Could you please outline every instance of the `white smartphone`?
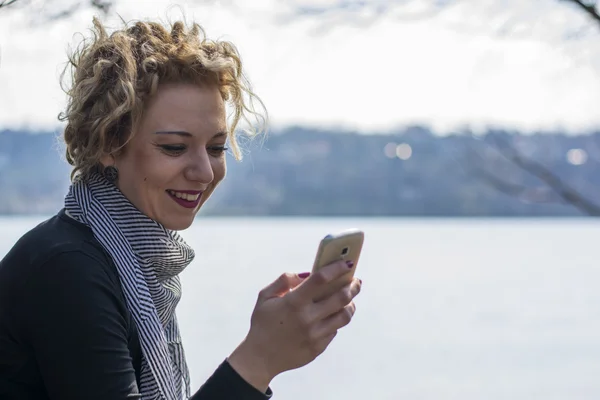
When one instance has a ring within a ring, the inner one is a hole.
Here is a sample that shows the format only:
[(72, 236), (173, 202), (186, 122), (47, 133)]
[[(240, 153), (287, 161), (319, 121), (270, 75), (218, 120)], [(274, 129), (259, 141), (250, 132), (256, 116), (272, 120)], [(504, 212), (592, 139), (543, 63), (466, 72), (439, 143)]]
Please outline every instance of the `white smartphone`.
[(324, 237), (320, 242), (313, 266), (312, 270), (313, 274), (321, 268), (338, 260), (351, 261), (353, 265), (348, 272), (327, 286), (327, 288), (314, 299), (318, 301), (329, 296), (351, 282), (358, 264), (364, 241), (364, 232), (358, 229), (350, 229), (334, 234), (330, 234)]

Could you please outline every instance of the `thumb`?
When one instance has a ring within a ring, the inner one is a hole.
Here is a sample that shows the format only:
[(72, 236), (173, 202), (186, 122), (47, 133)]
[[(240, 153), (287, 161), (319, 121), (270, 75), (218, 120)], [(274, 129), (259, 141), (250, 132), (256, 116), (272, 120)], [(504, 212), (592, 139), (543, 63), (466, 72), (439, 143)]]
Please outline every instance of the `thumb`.
[(300, 284), (304, 279), (296, 274), (290, 273), (285, 273), (280, 275), (277, 279), (262, 290), (259, 295), (259, 298), (264, 300), (275, 297), (281, 297)]

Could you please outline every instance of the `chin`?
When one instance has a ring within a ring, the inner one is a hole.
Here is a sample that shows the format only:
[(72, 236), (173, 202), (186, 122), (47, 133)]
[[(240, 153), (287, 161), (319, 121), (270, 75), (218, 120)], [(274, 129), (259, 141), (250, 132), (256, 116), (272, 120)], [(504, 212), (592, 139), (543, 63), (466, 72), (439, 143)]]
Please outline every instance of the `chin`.
[(169, 218), (162, 221), (157, 221), (160, 223), (167, 229), (177, 231), (181, 231), (189, 228), (192, 224), (194, 220), (195, 214), (191, 217), (173, 218)]

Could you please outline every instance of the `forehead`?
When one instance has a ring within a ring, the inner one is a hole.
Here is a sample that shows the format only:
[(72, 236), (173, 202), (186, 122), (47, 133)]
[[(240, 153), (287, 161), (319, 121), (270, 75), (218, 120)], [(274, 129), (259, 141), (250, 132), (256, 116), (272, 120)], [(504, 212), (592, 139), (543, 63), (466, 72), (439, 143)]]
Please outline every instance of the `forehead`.
[(155, 95), (147, 102), (140, 125), (143, 131), (147, 132), (168, 131), (185, 131), (195, 135), (213, 135), (221, 131), (226, 131), (226, 116), (225, 105), (217, 86), (201, 86), (193, 84), (164, 84), (159, 86)]

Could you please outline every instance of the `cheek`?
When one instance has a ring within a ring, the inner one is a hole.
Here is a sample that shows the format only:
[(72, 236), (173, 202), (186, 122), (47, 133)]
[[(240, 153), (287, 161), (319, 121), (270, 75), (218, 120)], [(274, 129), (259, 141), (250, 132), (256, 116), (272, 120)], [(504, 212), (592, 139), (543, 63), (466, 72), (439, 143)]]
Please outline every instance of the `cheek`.
[(137, 153), (131, 166), (133, 178), (136, 182), (135, 185), (139, 187), (144, 192), (153, 191), (158, 188), (162, 188), (169, 179), (173, 172), (173, 170), (177, 168), (171, 160), (166, 159), (150, 149), (150, 150), (141, 151)]
[(225, 178), (227, 171), (227, 166), (226, 159), (227, 158), (223, 157), (214, 164), (213, 165), (213, 172), (215, 179), (215, 184), (219, 182)]
[(138, 196), (142, 196), (147, 201), (153, 201), (157, 192), (161, 192), (165, 190), (165, 187), (171, 179), (173, 167), (166, 164), (163, 160), (159, 160), (155, 158), (153, 162), (148, 162), (151, 160), (146, 159), (142, 162), (137, 163), (131, 178), (131, 186), (137, 188)]
[(227, 161), (225, 161), (225, 157), (223, 157), (223, 161), (222, 161), (220, 166), (221, 170), (221, 175), (219, 181), (221, 181), (226, 178), (225, 177), (227, 174)]

